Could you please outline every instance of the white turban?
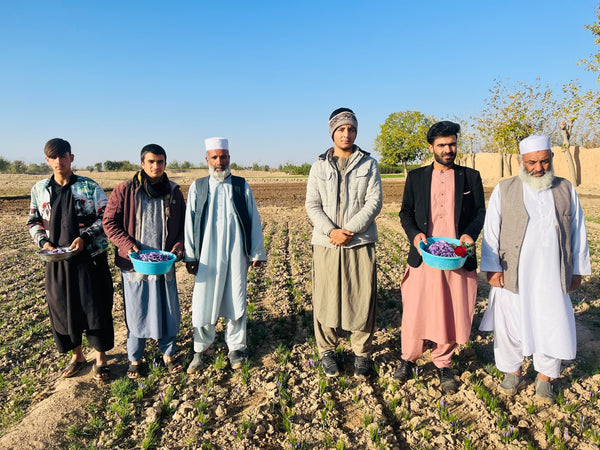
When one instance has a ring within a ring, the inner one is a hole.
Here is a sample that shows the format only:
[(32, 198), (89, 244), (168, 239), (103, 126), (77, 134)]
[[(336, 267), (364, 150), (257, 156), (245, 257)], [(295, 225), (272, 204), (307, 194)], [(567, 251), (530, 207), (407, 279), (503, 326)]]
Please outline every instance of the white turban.
[(229, 150), (229, 148), (228, 139), (220, 137), (212, 137), (214, 138), (209, 138), (205, 140), (206, 151), (213, 150)]
[(520, 149), (520, 154), (524, 154), (532, 152), (547, 150), (551, 150), (550, 140), (548, 136), (531, 135), (521, 141), (519, 145)]

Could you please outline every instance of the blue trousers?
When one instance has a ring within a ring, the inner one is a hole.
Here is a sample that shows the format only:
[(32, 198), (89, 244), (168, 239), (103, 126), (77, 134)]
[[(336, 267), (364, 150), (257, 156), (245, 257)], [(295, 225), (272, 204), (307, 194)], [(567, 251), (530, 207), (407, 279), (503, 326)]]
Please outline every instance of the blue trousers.
[[(128, 331), (127, 340), (127, 345), (128, 359), (132, 362), (139, 361), (143, 355), (147, 338), (141, 338), (131, 335)], [(157, 340), (159, 349), (164, 355), (173, 356), (177, 351), (176, 341), (177, 335), (174, 336), (161, 338)]]

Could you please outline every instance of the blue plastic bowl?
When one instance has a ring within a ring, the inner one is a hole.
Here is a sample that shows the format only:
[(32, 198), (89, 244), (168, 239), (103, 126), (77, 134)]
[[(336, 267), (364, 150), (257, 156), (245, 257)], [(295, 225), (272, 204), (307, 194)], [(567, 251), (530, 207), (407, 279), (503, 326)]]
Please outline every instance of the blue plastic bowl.
[(156, 252), (169, 256), (169, 261), (153, 262), (140, 260), (137, 252), (131, 253), (130, 257), (135, 271), (147, 275), (163, 275), (170, 271), (176, 259), (174, 254), (166, 251), (150, 250), (143, 250), (139, 252), (141, 254)]
[[(467, 257), (454, 256), (456, 257), (447, 257), (437, 256), (427, 252), (425, 245), (422, 241), (418, 243), (421, 252), (423, 260), (428, 266), (442, 270), (455, 270), (463, 267)], [(427, 240), (427, 246), (438, 241), (445, 241), (451, 244), (458, 245), (460, 241), (458, 239), (442, 237), (429, 237)]]

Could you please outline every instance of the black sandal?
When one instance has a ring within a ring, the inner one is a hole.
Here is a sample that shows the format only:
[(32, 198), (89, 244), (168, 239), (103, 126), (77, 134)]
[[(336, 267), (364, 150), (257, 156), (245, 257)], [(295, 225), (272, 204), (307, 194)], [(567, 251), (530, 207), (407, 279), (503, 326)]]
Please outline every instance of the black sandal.
[(109, 365), (98, 366), (97, 364), (94, 364), (92, 370), (93, 378), (96, 380), (101, 381), (105, 381), (109, 379), (110, 375), (110, 369)]
[(84, 366), (85, 366), (87, 362), (85, 361), (79, 362), (81, 361), (73, 361), (68, 364), (68, 365), (62, 374), (62, 378), (68, 378), (72, 377), (81, 371)]
[(130, 364), (127, 370), (127, 377), (130, 379), (136, 379), (140, 377), (141, 375), (141, 369), (140, 364)]

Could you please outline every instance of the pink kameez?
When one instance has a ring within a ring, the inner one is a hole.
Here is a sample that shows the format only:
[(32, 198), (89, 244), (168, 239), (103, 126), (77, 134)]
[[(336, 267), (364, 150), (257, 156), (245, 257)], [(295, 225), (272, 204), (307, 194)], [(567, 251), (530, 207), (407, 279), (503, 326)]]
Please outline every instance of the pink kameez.
[[(403, 306), (402, 329), (402, 338), (407, 340), (429, 340), (438, 344), (456, 343), (463, 344), (469, 339), (477, 289), (477, 271), (467, 271), (463, 268), (456, 270), (442, 270), (433, 268), (423, 263), (417, 268), (408, 266), (401, 284)], [(428, 223), (427, 237), (447, 237), (456, 238), (454, 215), (454, 172), (452, 168), (444, 171), (434, 170), (432, 174), (431, 191), (431, 204)]]

